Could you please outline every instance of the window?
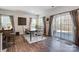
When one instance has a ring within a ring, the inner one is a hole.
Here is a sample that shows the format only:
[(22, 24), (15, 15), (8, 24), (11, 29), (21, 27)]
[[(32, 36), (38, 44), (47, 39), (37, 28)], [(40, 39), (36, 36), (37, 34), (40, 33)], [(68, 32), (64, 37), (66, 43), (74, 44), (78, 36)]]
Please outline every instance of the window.
[[(42, 19), (42, 17), (38, 19), (32, 18), (31, 25), (32, 30), (33, 29), (37, 29), (41, 31), (42, 33), (44, 29), (43, 17)], [(37, 20), (38, 20), (38, 21), (37, 22)]]
[(65, 13), (63, 14), (55, 15), (53, 21), (53, 34), (56, 38), (57, 37), (68, 40), (73, 41), (74, 41), (74, 31), (73, 27), (74, 27), (72, 18), (70, 14), (71, 13)]
[(8, 30), (12, 29), (12, 25), (10, 16), (3, 16), (2, 14), (1, 19), (1, 27), (5, 29), (3, 30)]
[(64, 31), (71, 32), (72, 31), (73, 23), (71, 17), (69, 13), (64, 13), (66, 14), (62, 14), (54, 16), (54, 20), (53, 24), (54, 22), (53, 26), (54, 26), (56, 30)]
[(43, 18), (41, 18), (43, 17), (39, 18), (38, 23), (38, 27), (40, 28), (44, 28)]
[(36, 20), (37, 19), (33, 18), (32, 17), (31, 28), (36, 28)]

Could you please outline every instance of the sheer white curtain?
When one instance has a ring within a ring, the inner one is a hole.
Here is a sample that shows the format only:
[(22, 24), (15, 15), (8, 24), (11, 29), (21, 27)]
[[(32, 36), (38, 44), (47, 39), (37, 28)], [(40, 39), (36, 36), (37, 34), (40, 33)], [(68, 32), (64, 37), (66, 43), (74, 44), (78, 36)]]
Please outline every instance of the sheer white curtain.
[(40, 17), (38, 21), (38, 24), (39, 28), (44, 28), (43, 19), (43, 17)]
[[(43, 19), (42, 17), (38, 19), (32, 18), (31, 24), (31, 28), (38, 28), (43, 29), (44, 28)], [(38, 21), (39, 22), (36, 21), (37, 19)]]
[(43, 17), (40, 17), (38, 21), (38, 29), (43, 36), (44, 33), (44, 26)]
[(4, 30), (8, 30), (12, 29), (12, 24), (11, 20), (13, 20), (9, 17), (11, 16), (1, 15), (1, 24), (3, 29), (4, 27)]
[(73, 30), (74, 32), (73, 27), (74, 27), (72, 18), (71, 17), (70, 13), (62, 13), (64, 14), (59, 14), (54, 16), (53, 19), (53, 34), (57, 37), (68, 40), (73, 41), (73, 35), (74, 34)]
[(73, 23), (71, 17), (69, 13), (64, 13), (66, 14), (62, 14), (54, 16), (53, 25), (54, 29), (57, 31), (61, 31), (72, 32), (73, 27)]
[(31, 20), (31, 29), (36, 29), (36, 20), (37, 19), (33, 18)]

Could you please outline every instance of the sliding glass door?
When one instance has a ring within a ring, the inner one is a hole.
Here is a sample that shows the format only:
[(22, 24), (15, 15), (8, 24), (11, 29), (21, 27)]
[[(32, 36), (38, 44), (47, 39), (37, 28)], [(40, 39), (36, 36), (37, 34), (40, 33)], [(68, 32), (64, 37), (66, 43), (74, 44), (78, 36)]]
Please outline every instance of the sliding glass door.
[(71, 17), (70, 13), (65, 13), (63, 14), (55, 15), (53, 19), (53, 24), (52, 22), (53, 26), (53, 30), (52, 28), (53, 36), (55, 37), (66, 40), (73, 42), (74, 42), (74, 26), (73, 21)]

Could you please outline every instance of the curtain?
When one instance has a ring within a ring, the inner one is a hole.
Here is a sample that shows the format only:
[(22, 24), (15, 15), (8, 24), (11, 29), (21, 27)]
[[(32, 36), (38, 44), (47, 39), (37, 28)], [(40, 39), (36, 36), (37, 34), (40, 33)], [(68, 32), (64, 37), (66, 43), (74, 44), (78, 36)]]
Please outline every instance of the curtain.
[(50, 16), (49, 26), (49, 30), (48, 35), (51, 36), (51, 27), (53, 19), (53, 16)]
[(75, 28), (76, 26), (75, 35), (75, 44), (79, 45), (79, 41), (78, 28), (79, 28), (78, 23), (78, 17), (77, 10), (72, 10), (74, 11), (70, 11), (70, 14), (73, 20), (74, 24)]
[(14, 22), (13, 16), (10, 16), (10, 19), (12, 26), (13, 33), (15, 31)]
[(44, 29), (44, 36), (46, 33), (46, 26), (45, 17), (43, 17)]
[(0, 31), (2, 29), (1, 22), (1, 14), (0, 17)]
[(29, 25), (29, 29), (30, 31), (31, 27), (32, 18), (30, 18)]
[(55, 37), (59, 39), (68, 40), (66, 41), (74, 42), (74, 33), (73, 26), (74, 28), (73, 23), (70, 13), (68, 12), (69, 13), (64, 13), (53, 16), (53, 30), (52, 28), (53, 33), (52, 31), (53, 37)]

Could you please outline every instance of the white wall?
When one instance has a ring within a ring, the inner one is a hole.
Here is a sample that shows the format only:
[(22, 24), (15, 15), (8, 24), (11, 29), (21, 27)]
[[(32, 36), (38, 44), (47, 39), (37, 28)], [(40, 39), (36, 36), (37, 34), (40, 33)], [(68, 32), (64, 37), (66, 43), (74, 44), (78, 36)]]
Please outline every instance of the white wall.
[[(27, 28), (28, 30), (29, 26), (29, 18), (32, 17), (36, 18), (36, 16), (27, 14), (27, 13), (15, 11), (4, 10), (0, 10), (0, 14), (8, 15), (12, 15), (14, 18), (14, 20), (15, 32), (18, 32), (19, 30), (20, 34), (23, 34), (24, 28)], [(23, 17), (27, 18), (27, 22), (26, 20), (27, 24), (24, 26), (18, 26), (18, 17)]]
[(25, 16), (20, 16), (19, 14), (19, 17), (23, 17), (27, 18), (27, 19), (26, 23), (27, 21), (26, 25), (22, 26), (18, 25), (18, 15), (14, 15), (14, 20), (15, 32), (20, 32), (20, 34), (23, 34), (23, 32), (25, 28), (28, 29), (29, 27), (29, 17)]

